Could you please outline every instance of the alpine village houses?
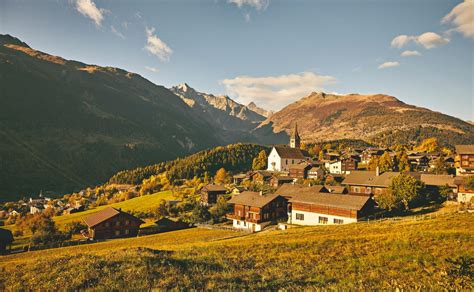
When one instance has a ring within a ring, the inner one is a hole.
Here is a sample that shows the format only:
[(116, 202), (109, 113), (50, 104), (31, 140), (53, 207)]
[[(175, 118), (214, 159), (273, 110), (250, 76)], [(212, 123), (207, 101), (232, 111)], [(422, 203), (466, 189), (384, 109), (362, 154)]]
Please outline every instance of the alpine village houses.
[(130, 214), (111, 207), (108, 207), (96, 213), (90, 215), (84, 219), (84, 221), (88, 227), (87, 231), (83, 233), (84, 236), (94, 240), (99, 239), (107, 239), (127, 237), (137, 237), (140, 226), (144, 221)]

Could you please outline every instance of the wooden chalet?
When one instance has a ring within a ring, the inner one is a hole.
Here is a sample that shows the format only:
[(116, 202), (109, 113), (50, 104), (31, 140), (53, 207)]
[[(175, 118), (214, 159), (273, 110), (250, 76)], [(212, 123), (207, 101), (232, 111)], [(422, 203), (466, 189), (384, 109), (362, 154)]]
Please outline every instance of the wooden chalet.
[(324, 171), (321, 167), (312, 166), (307, 172), (307, 178), (310, 179), (323, 179), (324, 177), (325, 172)]
[(85, 218), (84, 221), (88, 227), (88, 237), (92, 239), (107, 239), (138, 236), (139, 226), (145, 222), (132, 215), (115, 208), (108, 207)]
[(456, 155), (455, 156), (455, 161), (456, 175), (474, 175), (474, 145), (456, 145), (455, 148)]
[(387, 189), (390, 185), (392, 180), (395, 176), (399, 175), (399, 172), (388, 172), (380, 173), (377, 171), (354, 171), (347, 175), (342, 184), (348, 188), (350, 194), (372, 196), (376, 196), (385, 193)]
[(217, 201), (218, 196), (225, 195), (227, 191), (227, 190), (224, 186), (212, 184), (208, 184), (201, 189), (201, 203), (204, 205), (208, 205), (215, 204)]
[(258, 171), (254, 171), (254, 172), (250, 174), (250, 177), (253, 182), (263, 184), (268, 183), (274, 174), (273, 172), (269, 171), (260, 170)]
[(8, 252), (7, 247), (8, 249), (8, 246), (11, 251), (11, 246), (14, 240), (14, 238), (12, 232), (9, 230), (4, 229), (0, 228), (0, 254), (3, 254)]
[(271, 177), (269, 181), (269, 185), (274, 188), (278, 188), (280, 186), (284, 184), (292, 183), (294, 182), (294, 178), (290, 176), (281, 176), (275, 175)]
[(301, 163), (299, 164), (293, 165), (289, 167), (289, 176), (299, 179), (306, 179), (308, 176), (308, 172), (312, 167), (312, 165), (308, 163)]
[(315, 193), (308, 192), (298, 194), (289, 200), (288, 210), (292, 213), (289, 217), (288, 223), (302, 225), (342, 224), (353, 223), (358, 221), (366, 216), (371, 214), (374, 208), (375, 204), (374, 200), (367, 196), (360, 196), (344, 194), (322, 193)]
[(276, 194), (262, 194), (262, 192), (257, 192), (245, 191), (229, 200), (229, 203), (234, 205), (234, 209), (233, 213), (228, 215), (227, 218), (232, 220), (234, 228), (247, 230), (253, 232), (260, 231), (265, 227), (280, 220), (286, 220), (287, 216), (287, 200), (283, 197)]
[(465, 181), (466, 177), (458, 176), (460, 177), (456, 177), (454, 183), (456, 184), (457, 188), (457, 201), (460, 203), (468, 204), (472, 207), (474, 204), (474, 189), (471, 189), (466, 186)]

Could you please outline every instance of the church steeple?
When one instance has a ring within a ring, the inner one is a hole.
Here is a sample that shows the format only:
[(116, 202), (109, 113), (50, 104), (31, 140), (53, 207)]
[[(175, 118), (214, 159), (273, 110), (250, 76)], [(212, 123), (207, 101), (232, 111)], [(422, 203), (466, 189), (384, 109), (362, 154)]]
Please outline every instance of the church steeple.
[(295, 127), (290, 138), (290, 147), (293, 148), (297, 148), (299, 149), (301, 144), (301, 140), (299, 135), (297, 127), (297, 123), (295, 121)]

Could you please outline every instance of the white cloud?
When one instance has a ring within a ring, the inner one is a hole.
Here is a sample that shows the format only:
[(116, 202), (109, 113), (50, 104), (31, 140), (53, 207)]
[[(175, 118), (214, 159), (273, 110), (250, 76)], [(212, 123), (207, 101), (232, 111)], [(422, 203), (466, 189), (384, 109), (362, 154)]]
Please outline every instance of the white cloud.
[(152, 72), (157, 73), (159, 72), (159, 69), (158, 68), (145, 66), (145, 70), (146, 68), (147, 70)]
[(415, 43), (422, 46), (427, 49), (431, 49), (436, 47), (442, 45), (449, 43), (449, 39), (442, 37), (436, 33), (432, 32), (427, 32), (417, 36), (399, 35), (392, 40), (391, 45), (393, 47), (399, 48), (399, 49), (404, 47), (411, 42)]
[(145, 50), (146, 50), (152, 54), (157, 56), (160, 60), (165, 61), (169, 61), (170, 57), (173, 52), (171, 48), (157, 36), (153, 33), (155, 32), (155, 28), (151, 27), (151, 28), (146, 27), (147, 43), (145, 47), (144, 46)]
[(243, 6), (249, 6), (254, 8), (258, 10), (264, 10), (268, 7), (270, 0), (228, 0), (229, 3), (232, 3), (236, 5), (240, 8)]
[(405, 57), (420, 56), (421, 56), (421, 53), (415, 50), (406, 50), (401, 53), (401, 56)]
[(436, 47), (440, 45), (443, 45), (449, 43), (449, 39), (441, 37), (441, 36), (433, 32), (426, 32), (417, 37), (416, 38), (416, 42), (421, 45), (427, 49), (431, 49)]
[(413, 40), (413, 37), (412, 37), (405, 35), (399, 35), (392, 40), (391, 45), (392, 47), (401, 48), (408, 44), (409, 42)]
[(453, 8), (451, 12), (442, 19), (442, 23), (454, 25), (454, 30), (462, 33), (466, 37), (474, 38), (474, 0), (466, 0)]
[(378, 69), (384, 69), (393, 67), (397, 67), (401, 65), (400, 64), (398, 61), (387, 61), (389, 62), (385, 62), (378, 66)]
[(123, 39), (125, 39), (125, 36), (112, 25), (111, 26), (111, 32), (115, 35)]
[(77, 0), (76, 3), (76, 8), (78, 12), (91, 19), (95, 22), (97, 26), (100, 26), (104, 18), (104, 14), (105, 10), (97, 8), (96, 4), (91, 0)]
[(334, 77), (321, 75), (311, 72), (301, 72), (303, 73), (275, 76), (262, 77), (240, 76), (230, 79), (221, 80), (221, 84), (225, 85), (228, 94), (235, 95), (240, 102), (246, 104), (252, 101), (262, 106), (273, 110), (278, 109), (307, 95), (312, 92), (324, 90), (325, 86), (335, 83), (337, 81)]

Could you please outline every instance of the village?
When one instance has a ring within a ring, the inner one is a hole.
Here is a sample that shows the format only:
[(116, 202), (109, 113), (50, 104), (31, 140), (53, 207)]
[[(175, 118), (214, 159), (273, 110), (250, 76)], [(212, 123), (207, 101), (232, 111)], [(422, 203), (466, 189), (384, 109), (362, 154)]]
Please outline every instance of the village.
[[(472, 210), (472, 198), (474, 194), (474, 145), (455, 145), (455, 153), (411, 151), (400, 154), (388, 148), (347, 149), (347, 151), (321, 150), (317, 158), (304, 149), (296, 124), (287, 145), (274, 145), (268, 155), (264, 153), (255, 158), (254, 163), (260, 159), (260, 166), (246, 172), (230, 174), (223, 170), (224, 179), (212, 178), (194, 186), (195, 196), (186, 199), (191, 201), (196, 199), (196, 205), (186, 208), (176, 207), (187, 203), (176, 196), (160, 203), (156, 214), (133, 214), (111, 206), (92, 213), (84, 212), (88, 209), (94, 210), (94, 195), (85, 200), (86, 191), (81, 191), (75, 197), (83, 200), (64, 200), (52, 199), (43, 195), (13, 204), (9, 202), (0, 212), (3, 224), (21, 222), (21, 218), (37, 218), (85, 214), (74, 226), (73, 230), (83, 243), (126, 237), (132, 237), (199, 226), (212, 226), (249, 232), (259, 232), (270, 228), (283, 230), (300, 225), (350, 224), (383, 216), (394, 216), (413, 207), (419, 207), (432, 202), (448, 202), (464, 212)], [(11, 230), (0, 228), (0, 251), (4, 253), (10, 251), (15, 237)], [(122, 190), (113, 190), (120, 193), (137, 190), (135, 186), (127, 186)], [(38, 240), (37, 245), (48, 248), (48, 240)], [(145, 218), (153, 217), (153, 226), (144, 223)], [(31, 243), (20, 251), (33, 249)], [(179, 213), (192, 214), (186, 218)], [(442, 175), (436, 170), (442, 167)], [(181, 185), (181, 190), (190, 190)], [(145, 224), (147, 228), (139, 228)]]

